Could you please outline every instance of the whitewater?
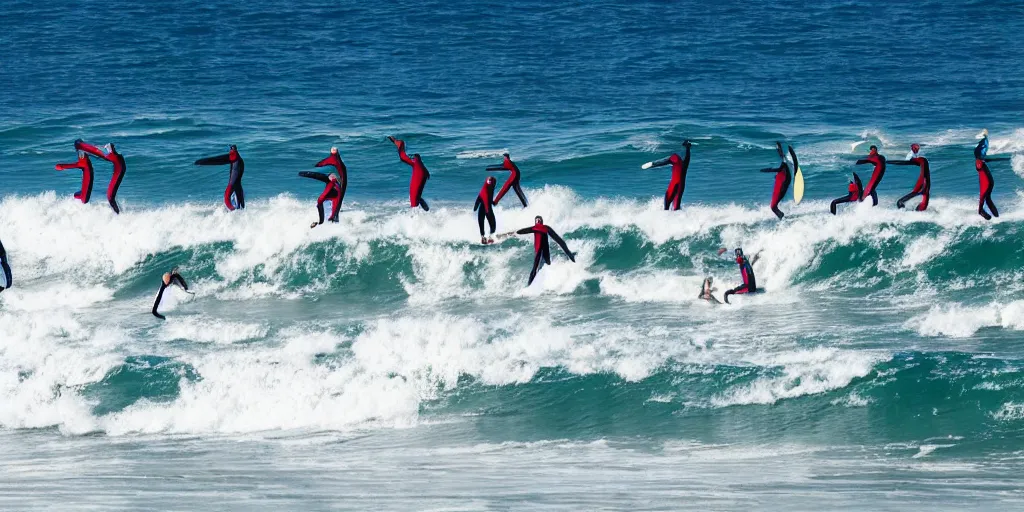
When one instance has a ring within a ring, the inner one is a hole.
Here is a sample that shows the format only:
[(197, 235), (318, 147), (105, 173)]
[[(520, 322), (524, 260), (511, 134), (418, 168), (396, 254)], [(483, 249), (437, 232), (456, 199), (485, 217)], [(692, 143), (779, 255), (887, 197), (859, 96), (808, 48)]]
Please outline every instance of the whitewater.
[[(945, 510), (1023, 510), (1024, 430), (1024, 252), (1020, 251), (1024, 214), (1024, 59), (1024, 7), (1018, 2), (684, 2), (493, 3), (468, 0), (341, 4), (317, 0), (243, 4), (221, 0), (55, 5), (13, 0), (0, 18), (0, 235), (12, 266), (14, 286), (0, 293), (0, 509), (19, 510)], [(534, 255), (529, 235), (480, 246), (472, 200), (506, 151), (520, 168), (529, 208), (507, 198), (495, 209), (499, 234), (529, 226), (541, 214), (577, 255), (574, 264), (556, 250), (532, 286), (525, 286)], [(915, 184), (918, 168), (892, 166), (880, 187), (879, 205), (846, 204), (832, 217), (827, 205), (842, 195), (870, 144), (891, 160), (903, 159), (914, 142), (931, 163), (931, 202), (924, 213), (894, 206)], [(103, 197), (112, 167), (99, 160), (91, 204), (73, 200), (81, 176), (52, 169), (74, 158), (74, 139), (116, 144), (128, 164), (115, 216)], [(324, 157), (337, 146), (350, 178), (340, 222), (309, 229), (321, 185), (296, 176)], [(768, 208), (776, 141), (795, 147), (807, 188), (802, 203), (783, 200), (781, 222)], [(234, 144), (245, 159), (246, 210), (228, 213), (221, 203), (228, 169), (191, 165)], [(669, 171), (639, 167), (679, 151), (684, 138), (695, 143), (680, 212), (661, 209)], [(983, 128), (991, 134), (992, 171), (1000, 217), (987, 223), (976, 213), (979, 183), (971, 152)], [(741, 281), (731, 249), (751, 255), (761, 292), (717, 307), (696, 298), (704, 278), (713, 276), (718, 296)], [(385, 137), (400, 137), (432, 173), (424, 193), (430, 213), (408, 208), (409, 171)], [(150, 312), (163, 273), (178, 266), (195, 296), (169, 289), (159, 321)]]

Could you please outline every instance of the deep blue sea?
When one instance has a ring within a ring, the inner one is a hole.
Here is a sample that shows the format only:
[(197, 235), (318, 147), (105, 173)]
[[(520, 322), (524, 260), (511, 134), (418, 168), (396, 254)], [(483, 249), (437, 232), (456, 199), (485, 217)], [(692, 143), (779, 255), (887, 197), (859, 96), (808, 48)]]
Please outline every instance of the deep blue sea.
[[(164, 1), (6, 2), (0, 27), (0, 238), (8, 252), (15, 285), (0, 295), (0, 510), (1024, 510), (1024, 253), (1021, 248), (1024, 225), (1024, 4), (1017, 2), (690, 1), (496, 2)], [(532, 287), (525, 284), (534, 257), (528, 236), (481, 247), (472, 205), (488, 171), (507, 150), (520, 168), (529, 208), (509, 196), (495, 209), (499, 233), (528, 226), (541, 214), (577, 254), (573, 264), (557, 250)], [(880, 205), (852, 204), (830, 216), (828, 201), (846, 194), (847, 180), (872, 143), (891, 160), (902, 160), (916, 141), (932, 164), (931, 203), (926, 213), (894, 207), (917, 180), (917, 167), (890, 167), (880, 187)], [(74, 161), (74, 139), (117, 145), (128, 163), (115, 216), (104, 197), (112, 166), (98, 158), (92, 202), (76, 201), (80, 172), (55, 172), (54, 163)], [(339, 222), (309, 230), (322, 184), (299, 177), (336, 146), (348, 167), (348, 192)], [(807, 188), (803, 202), (783, 201), (781, 222), (769, 210), (776, 140), (795, 146)], [(716, 307), (695, 298), (704, 276), (713, 276), (720, 293), (740, 282), (736, 265), (720, 246), (761, 255), (753, 267), (765, 292)], [(228, 169), (191, 165), (198, 158), (224, 153), (233, 143), (245, 159), (246, 210), (227, 213), (222, 203)], [(680, 150), (683, 138), (695, 142), (681, 211), (661, 209), (670, 170), (639, 167)], [(999, 219), (981, 219), (972, 149), (982, 128), (991, 132), (992, 167)], [(399, 161), (387, 135), (403, 138), (429, 167), (428, 212), (408, 208), (409, 167)], [(177, 265), (196, 296), (170, 291), (163, 322), (149, 315), (162, 273)]]

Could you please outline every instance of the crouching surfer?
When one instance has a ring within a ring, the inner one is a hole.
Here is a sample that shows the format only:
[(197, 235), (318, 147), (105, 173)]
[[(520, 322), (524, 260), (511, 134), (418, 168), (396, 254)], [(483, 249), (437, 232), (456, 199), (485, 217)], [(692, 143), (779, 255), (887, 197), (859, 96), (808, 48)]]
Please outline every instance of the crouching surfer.
[(725, 303), (729, 304), (729, 296), (735, 294), (744, 294), (755, 293), (759, 291), (756, 284), (756, 278), (752, 266), (753, 262), (757, 261), (758, 255), (754, 256), (753, 261), (748, 260), (740, 247), (735, 250), (735, 260), (739, 267), (741, 275), (742, 284), (732, 289), (728, 290), (724, 293), (724, 299)]

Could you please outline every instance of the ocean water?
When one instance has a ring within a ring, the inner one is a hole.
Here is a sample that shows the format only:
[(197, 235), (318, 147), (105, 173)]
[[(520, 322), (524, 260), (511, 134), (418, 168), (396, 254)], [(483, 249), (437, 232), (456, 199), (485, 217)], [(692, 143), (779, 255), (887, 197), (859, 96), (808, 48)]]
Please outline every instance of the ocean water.
[[(194, 1), (42, 3), (8, 0), (0, 25), (0, 234), (14, 270), (15, 287), (0, 294), (0, 510), (787, 510), (1024, 509), (1024, 410), (1023, 157), (992, 164), (1001, 217), (988, 223), (976, 214), (975, 133), (990, 129), (993, 157), (1024, 151), (1024, 6), (1018, 2), (565, 2), (260, 2)], [(575, 265), (559, 254), (528, 289), (532, 242), (524, 237), (480, 247), (472, 205), (486, 172), (506, 150), (519, 163), (530, 205), (522, 210), (511, 196), (496, 208), (499, 232), (528, 226), (538, 213), (578, 252)], [(916, 167), (889, 167), (878, 207), (847, 205), (833, 218), (827, 202), (843, 194), (865, 141), (898, 160), (918, 141), (932, 166), (932, 205), (924, 214), (893, 207), (916, 181)], [(98, 161), (92, 203), (75, 202), (78, 176), (54, 171), (53, 163), (73, 160), (73, 139), (116, 143), (128, 164), (116, 217), (103, 198), (110, 164)], [(295, 176), (325, 156), (336, 145), (349, 168), (348, 194), (339, 223), (309, 230), (320, 185)], [(773, 177), (756, 171), (776, 164), (775, 139), (795, 146), (806, 178), (807, 196), (779, 222), (768, 209)], [(695, 299), (704, 275), (724, 291), (740, 280), (735, 263), (715, 251), (723, 246), (762, 254), (754, 269), (767, 292), (716, 308)], [(197, 158), (223, 152), (235, 143), (246, 161), (247, 210), (228, 214), (221, 203), (228, 170), (190, 165)], [(678, 150), (683, 137), (695, 141), (682, 211), (660, 208), (669, 171), (638, 167)], [(429, 167), (428, 213), (408, 208), (408, 170), (385, 136), (401, 136)], [(178, 265), (197, 296), (172, 296), (162, 323), (149, 314), (161, 273)]]

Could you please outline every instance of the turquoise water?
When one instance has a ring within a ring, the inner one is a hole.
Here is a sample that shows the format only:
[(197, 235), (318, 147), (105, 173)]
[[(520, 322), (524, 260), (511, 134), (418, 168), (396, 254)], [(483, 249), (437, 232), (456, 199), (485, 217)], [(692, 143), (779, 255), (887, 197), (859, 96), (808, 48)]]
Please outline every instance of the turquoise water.
[[(1019, 181), (1024, 159), (992, 164), (1001, 218), (987, 223), (976, 214), (977, 181), (970, 152), (982, 127), (992, 132), (992, 156), (1011, 156), (1024, 149), (1021, 5), (1008, 3), (798, 4), (607, 2), (584, 4), (403, 3), (338, 6), (313, 1), (243, 5), (228, 2), (114, 3), (54, 7), (12, 1), (0, 23), (0, 40), (9, 51), (0, 72), (0, 233), (14, 269), (15, 286), (0, 296), (0, 509), (676, 510), (846, 510), (1020, 508), (1024, 413), (1020, 229), (1024, 226)], [(577, 253), (576, 265), (557, 255), (528, 289), (532, 242), (525, 237), (482, 248), (471, 206), (486, 173), (507, 149), (520, 166), (530, 207), (497, 206), (498, 231), (525, 227), (542, 214)], [(932, 200), (927, 213), (896, 210), (895, 200), (913, 188), (917, 169), (892, 166), (883, 181), (879, 206), (847, 205), (833, 218), (827, 203), (842, 194), (865, 141), (898, 160), (918, 141), (932, 163)], [(51, 166), (74, 158), (71, 140), (116, 143), (129, 165), (116, 217), (103, 200), (110, 164), (96, 162), (96, 190), (89, 206), (72, 200), (80, 180)], [(336, 145), (349, 168), (350, 185), (339, 224), (308, 230), (320, 185), (295, 177), (325, 156)], [(773, 177), (756, 170), (775, 165), (778, 138), (797, 148), (807, 185), (806, 199), (779, 222), (768, 209)], [(715, 308), (695, 299), (704, 275), (724, 290), (739, 282), (735, 263), (715, 251), (724, 245), (762, 254), (754, 268), (765, 293)], [(228, 170), (191, 166), (194, 159), (223, 152), (235, 143), (246, 161), (247, 210), (228, 214), (220, 203)], [(682, 211), (661, 210), (668, 170), (640, 171), (640, 164), (676, 152), (683, 137), (695, 141)], [(408, 209), (408, 171), (385, 136), (401, 136), (429, 167), (428, 212)], [(160, 274), (178, 265), (197, 295), (172, 297), (163, 323), (149, 315)]]

